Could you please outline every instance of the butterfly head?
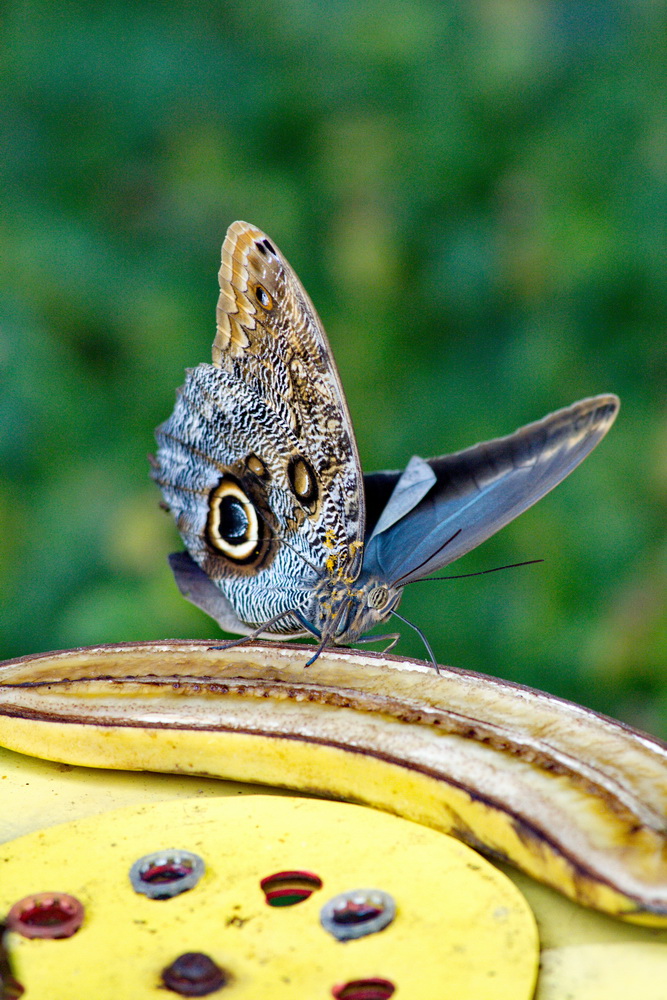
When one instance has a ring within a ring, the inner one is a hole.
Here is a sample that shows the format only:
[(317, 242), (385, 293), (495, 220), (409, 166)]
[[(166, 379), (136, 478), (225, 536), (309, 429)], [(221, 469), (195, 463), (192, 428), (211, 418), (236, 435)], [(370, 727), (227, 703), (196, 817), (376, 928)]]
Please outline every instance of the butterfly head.
[(317, 590), (316, 621), (312, 623), (319, 634), (330, 643), (338, 645), (348, 645), (357, 641), (364, 636), (376, 625), (384, 621), (398, 605), (403, 591), (391, 587), (377, 577), (350, 583), (340, 580), (335, 581), (323, 580)]

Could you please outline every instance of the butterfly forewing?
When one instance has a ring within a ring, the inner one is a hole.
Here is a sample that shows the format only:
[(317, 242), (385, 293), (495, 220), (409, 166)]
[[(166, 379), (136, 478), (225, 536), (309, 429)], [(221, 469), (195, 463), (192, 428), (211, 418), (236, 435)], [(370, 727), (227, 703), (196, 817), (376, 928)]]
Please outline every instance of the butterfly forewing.
[(292, 450), (293, 468), (280, 483), (305, 507), (313, 525), (335, 562), (347, 562), (350, 546), (355, 548), (362, 539), (364, 521), (362, 475), (354, 436), (344, 394), (323, 326), (308, 296), (292, 268), (271, 240), (263, 232), (243, 222), (236, 222), (229, 228), (223, 247), (217, 315), (217, 332), (213, 347), (213, 363), (253, 388), (273, 411), (277, 430), (288, 427), (293, 435)]
[[(618, 412), (619, 402), (616, 396), (604, 395), (581, 401), (522, 428), (511, 435), (484, 443), (454, 454), (427, 460), (437, 479), (426, 497), (397, 523), (371, 540), (367, 546), (364, 567), (365, 573), (379, 575), (391, 585), (404, 585), (454, 561), (484, 541), (536, 502), (572, 472), (606, 434)], [(391, 473), (367, 477), (370, 502), (377, 506), (377, 496), (388, 497)]]

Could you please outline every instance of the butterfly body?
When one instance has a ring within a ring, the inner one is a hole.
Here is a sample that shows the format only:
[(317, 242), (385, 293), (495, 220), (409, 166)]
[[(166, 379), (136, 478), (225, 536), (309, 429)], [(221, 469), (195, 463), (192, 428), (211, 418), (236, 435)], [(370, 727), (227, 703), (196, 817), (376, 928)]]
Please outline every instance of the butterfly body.
[(188, 551), (169, 557), (180, 591), (231, 632), (275, 638), (310, 634), (322, 643), (350, 645), (397, 609), (404, 585), (458, 558), (506, 524), (560, 482), (597, 444), (614, 421), (619, 401), (612, 394), (584, 400), (505, 437), (427, 461), (414, 456), (404, 471), (363, 476), (345, 398), (326, 337), (310, 299), (284, 257), (260, 230), (240, 221), (230, 226), (223, 246), (216, 334), (211, 362), (189, 370), (171, 417), (155, 431), (159, 446), (153, 470)]

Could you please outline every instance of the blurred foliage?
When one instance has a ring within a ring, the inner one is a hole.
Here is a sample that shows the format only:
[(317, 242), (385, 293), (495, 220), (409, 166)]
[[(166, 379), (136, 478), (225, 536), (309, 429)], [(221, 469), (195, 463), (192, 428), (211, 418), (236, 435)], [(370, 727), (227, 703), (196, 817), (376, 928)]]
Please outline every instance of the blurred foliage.
[[(365, 0), (184, 0), (53, 4), (50, 0), (8, 0), (0, 10), (0, 296), (0, 516), (1, 656), (108, 641), (220, 635), (215, 625), (177, 595), (165, 558), (180, 543), (146, 471), (154, 426), (167, 417), (185, 368), (211, 357), (220, 245), (229, 222), (242, 217), (266, 230), (293, 263), (325, 321), (349, 400), (365, 469), (400, 467), (414, 451), (428, 457), (499, 435), (587, 394), (616, 390), (624, 405), (609, 438), (573, 477), (507, 529), (456, 565), (455, 573), (541, 556), (545, 564), (469, 580), (414, 585), (404, 598), (403, 612), (426, 631), (440, 661), (523, 681), (598, 708), (658, 733), (667, 733), (667, 394), (665, 226), (667, 143), (666, 6), (651, 0)], [(417, 636), (406, 633), (397, 651), (424, 655)]]

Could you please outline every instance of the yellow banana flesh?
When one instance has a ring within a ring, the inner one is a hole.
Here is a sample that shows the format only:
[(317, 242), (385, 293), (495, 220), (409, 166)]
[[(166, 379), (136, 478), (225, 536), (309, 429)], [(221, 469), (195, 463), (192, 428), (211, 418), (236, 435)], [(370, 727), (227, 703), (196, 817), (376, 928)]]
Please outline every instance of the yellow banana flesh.
[(0, 666), (0, 746), (38, 757), (94, 767), (187, 773), (269, 784), (365, 803), (457, 836), (472, 846), (503, 859), (582, 904), (637, 923), (667, 927), (667, 748), (656, 740), (588, 710), (546, 694), (478, 674), (443, 667), (439, 675), (421, 663), (379, 654), (327, 650), (306, 670), (304, 647), (261, 643), (218, 651), (206, 643), (170, 641), (98, 647), (25, 657)]

